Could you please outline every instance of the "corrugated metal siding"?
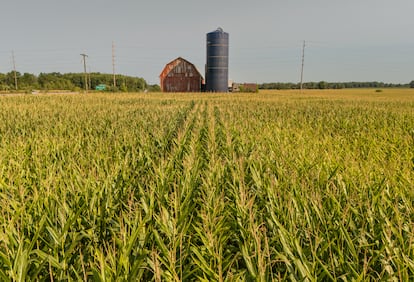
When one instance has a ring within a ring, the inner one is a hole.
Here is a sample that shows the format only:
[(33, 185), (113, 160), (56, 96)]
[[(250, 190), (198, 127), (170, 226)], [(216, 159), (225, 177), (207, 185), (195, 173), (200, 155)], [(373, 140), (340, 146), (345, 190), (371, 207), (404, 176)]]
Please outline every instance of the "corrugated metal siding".
[(200, 92), (201, 90), (202, 77), (194, 65), (185, 60), (181, 58), (177, 58), (177, 59), (166, 65), (160, 76), (161, 91), (166, 92)]
[(210, 92), (228, 92), (228, 76), (229, 54), (229, 34), (225, 32), (220, 28), (215, 31), (207, 34), (207, 49), (206, 78), (206, 91)]

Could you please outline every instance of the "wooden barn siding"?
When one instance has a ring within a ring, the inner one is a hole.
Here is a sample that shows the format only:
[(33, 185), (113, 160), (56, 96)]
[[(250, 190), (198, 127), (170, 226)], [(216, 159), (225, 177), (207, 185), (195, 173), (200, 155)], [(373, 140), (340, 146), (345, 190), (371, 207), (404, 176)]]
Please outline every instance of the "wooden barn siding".
[(161, 88), (163, 92), (197, 92), (201, 91), (201, 83), (202, 79), (199, 73), (193, 65), (183, 60), (177, 60), (167, 65), (160, 77), (161, 77)]

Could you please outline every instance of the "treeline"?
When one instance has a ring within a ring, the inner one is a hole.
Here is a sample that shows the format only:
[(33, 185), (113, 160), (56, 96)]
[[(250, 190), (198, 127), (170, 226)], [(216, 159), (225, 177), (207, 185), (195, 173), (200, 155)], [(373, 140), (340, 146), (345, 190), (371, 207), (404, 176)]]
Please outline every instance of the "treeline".
[[(80, 91), (85, 89), (85, 77), (83, 73), (70, 73), (62, 74), (58, 72), (48, 73), (41, 73), (38, 75), (27, 73), (22, 74), (16, 71), (16, 75), (13, 71), (5, 74), (0, 73), (0, 91), (16, 91), (16, 79), (17, 81), (17, 90), (20, 91), (45, 90), (61, 90)], [(146, 91), (159, 91), (159, 87), (156, 85), (148, 85), (146, 81), (142, 78), (122, 75), (116, 75), (116, 87), (113, 86), (113, 74), (91, 73), (87, 75), (88, 89), (94, 90), (96, 86), (104, 84), (106, 87), (106, 91), (137, 92)]]
[[(318, 82), (309, 82), (303, 83), (303, 89), (334, 89), (355, 88), (403, 88), (414, 87), (413, 82), (406, 84), (398, 84), (378, 82), (329, 82), (322, 81)], [(300, 83), (264, 83), (259, 85), (259, 89), (300, 89)]]

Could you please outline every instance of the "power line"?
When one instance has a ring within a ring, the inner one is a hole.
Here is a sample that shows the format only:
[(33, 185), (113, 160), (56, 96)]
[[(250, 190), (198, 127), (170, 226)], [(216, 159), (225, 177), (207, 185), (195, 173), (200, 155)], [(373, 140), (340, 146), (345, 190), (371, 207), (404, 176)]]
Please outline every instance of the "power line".
[(18, 87), (17, 78), (16, 67), (15, 60), (14, 51), (13, 49), (12, 54), (13, 67), (14, 73), (15, 88), (17, 91)]
[(88, 80), (87, 76), (86, 63), (86, 57), (88, 57), (88, 55), (84, 54), (80, 54), (83, 58), (84, 68), (84, 72), (85, 88), (85, 92), (88, 93)]
[(114, 41), (112, 41), (112, 59), (113, 75), (113, 82), (114, 92), (116, 88), (116, 83), (115, 66), (115, 48)]
[(301, 92), (303, 88), (303, 75), (304, 65), (305, 49), (305, 41), (303, 41), (302, 55), (302, 59), (301, 74), (300, 87)]

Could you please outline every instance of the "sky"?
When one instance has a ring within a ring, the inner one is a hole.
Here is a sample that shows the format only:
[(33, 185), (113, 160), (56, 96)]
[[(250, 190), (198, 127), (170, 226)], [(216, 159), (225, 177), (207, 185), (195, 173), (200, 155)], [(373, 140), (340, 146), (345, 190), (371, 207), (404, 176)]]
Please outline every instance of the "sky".
[(38, 74), (42, 72), (83, 72), (82, 53), (87, 54), (87, 70), (93, 72), (112, 73), (112, 42), (114, 47), (116, 73), (140, 77), (152, 84), (159, 84), (159, 75), (166, 64), (180, 56), (191, 62), (204, 74), (206, 55), (206, 34), (220, 27), (230, 35), (229, 46), (229, 78), (236, 82), (298, 82), (300, 78), (303, 40), (306, 42), (304, 62), (304, 81), (381, 81), (389, 83), (407, 83), (414, 80), (414, 37), (412, 33), (414, 26), (414, 0), (408, 0), (236, 0), (148, 0), (1, 0), (0, 27), (2, 38), (0, 46), (0, 74), (13, 70), (13, 54), (17, 72)]

